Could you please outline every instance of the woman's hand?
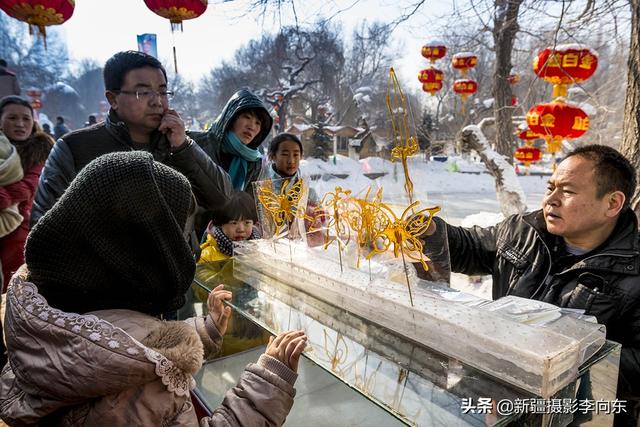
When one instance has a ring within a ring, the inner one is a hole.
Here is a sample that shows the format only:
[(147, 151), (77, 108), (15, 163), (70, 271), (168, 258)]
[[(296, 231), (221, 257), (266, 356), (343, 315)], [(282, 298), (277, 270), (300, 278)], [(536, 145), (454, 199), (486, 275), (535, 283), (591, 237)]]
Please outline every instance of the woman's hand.
[(207, 304), (209, 315), (213, 321), (221, 335), (225, 334), (231, 314), (231, 307), (227, 306), (224, 306), (223, 301), (228, 301), (232, 299), (232, 294), (230, 291), (224, 290), (224, 285), (220, 284), (210, 292), (207, 300)]
[(270, 337), (269, 343), (265, 351), (265, 354), (278, 360), (287, 366), (293, 371), (297, 373), (299, 358), (306, 345), (307, 338), (303, 330), (298, 331), (292, 331), (284, 332), (275, 337)]

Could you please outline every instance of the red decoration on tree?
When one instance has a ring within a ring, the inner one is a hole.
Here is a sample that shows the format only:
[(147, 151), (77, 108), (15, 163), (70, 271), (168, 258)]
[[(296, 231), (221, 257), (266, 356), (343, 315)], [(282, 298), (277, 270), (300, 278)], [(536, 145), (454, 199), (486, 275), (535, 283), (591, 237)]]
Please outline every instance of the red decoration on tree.
[[(178, 30), (183, 31), (182, 21), (185, 20), (197, 18), (205, 12), (207, 7), (207, 0), (143, 0), (150, 10), (162, 17), (170, 20), (172, 32)], [(176, 48), (173, 45), (174, 67), (176, 74), (178, 73)]]
[[(30, 104), (34, 110), (38, 110), (42, 108), (42, 102), (41, 100), (42, 92), (39, 88), (31, 87), (25, 91), (27, 95), (30, 99)], [(34, 116), (37, 121), (38, 115), (37, 111), (34, 111)]]
[(529, 145), (536, 139), (542, 138), (541, 137), (541, 136), (530, 129), (527, 128), (518, 134), (518, 138), (524, 140), (527, 145)]
[(554, 98), (567, 95), (566, 85), (581, 82), (591, 77), (597, 69), (598, 61), (597, 53), (588, 47), (583, 45), (575, 44), (559, 45), (554, 48), (549, 47), (540, 52), (534, 59), (533, 68), (537, 76), (554, 85), (554, 90), (553, 94)]
[(419, 73), (418, 78), (421, 83), (423, 83), (422, 87), (423, 91), (429, 93), (433, 96), (437, 92), (442, 89), (443, 85), (444, 73), (440, 70), (430, 67), (431, 68), (424, 69)]
[(29, 24), (29, 33), (33, 35), (36, 28), (39, 36), (42, 36), (46, 47), (46, 26), (59, 25), (68, 20), (73, 14), (75, 4), (74, 0), (0, 0), (0, 8), (10, 16), (14, 18)]
[(466, 99), (472, 94), (476, 92), (478, 88), (478, 84), (474, 80), (466, 79), (459, 79), (454, 82), (453, 87), (454, 92), (455, 92), (461, 96), (463, 102), (466, 102)]
[(29, 97), (34, 98), (38, 98), (42, 96), (42, 92), (40, 89), (32, 87), (31, 87), (26, 90), (26, 93)]
[(470, 52), (463, 52), (455, 54), (452, 58), (452, 67), (460, 71), (463, 76), (466, 76), (467, 72), (477, 64), (477, 56)]
[(559, 152), (562, 139), (573, 139), (578, 138), (584, 134), (589, 128), (589, 117), (584, 111), (576, 106), (565, 103), (557, 100), (549, 103), (536, 105), (529, 110), (526, 117), (527, 123), (531, 131), (537, 133), (548, 142), (548, 151), (552, 153)]
[(523, 163), (527, 167), (532, 163), (539, 162), (542, 158), (542, 152), (537, 148), (529, 146), (523, 146), (516, 149), (514, 155), (515, 159)]
[(433, 41), (424, 45), (421, 50), (422, 56), (431, 61), (432, 65), (437, 60), (443, 58), (446, 54), (447, 49), (443, 42), (437, 42)]
[(519, 83), (521, 79), (520, 75), (516, 73), (512, 74), (510, 74), (507, 79), (508, 83), (512, 85)]

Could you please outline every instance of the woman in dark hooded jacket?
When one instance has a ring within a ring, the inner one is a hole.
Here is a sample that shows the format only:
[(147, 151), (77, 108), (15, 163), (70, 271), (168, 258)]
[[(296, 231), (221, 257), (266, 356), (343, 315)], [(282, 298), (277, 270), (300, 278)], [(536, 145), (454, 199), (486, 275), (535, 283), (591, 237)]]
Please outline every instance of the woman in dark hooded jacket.
[(264, 103), (254, 94), (246, 89), (241, 89), (230, 98), (221, 113), (207, 132), (190, 132), (189, 136), (210, 156), (213, 161), (229, 173), (234, 187), (238, 191), (246, 191), (253, 196), (252, 183), (258, 180), (261, 171), (262, 157), (258, 149), (270, 132), (273, 120)]

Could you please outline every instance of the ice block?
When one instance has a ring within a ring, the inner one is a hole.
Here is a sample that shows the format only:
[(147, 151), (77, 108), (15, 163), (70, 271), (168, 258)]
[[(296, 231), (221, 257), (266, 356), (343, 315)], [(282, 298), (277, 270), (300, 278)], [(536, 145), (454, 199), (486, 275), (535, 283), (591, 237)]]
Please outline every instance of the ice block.
[(418, 287), (413, 288), (414, 307), (410, 306), (407, 287), (382, 276), (370, 281), (369, 273), (344, 266), (342, 271), (335, 256), (320, 249), (310, 248), (303, 244), (286, 240), (279, 241), (255, 240), (240, 243), (235, 247), (234, 269), (251, 276), (252, 271), (269, 276), (288, 286), (340, 307), (368, 320), (378, 324), (447, 356), (452, 357), (504, 381), (543, 397), (548, 398), (576, 378), (579, 362), (580, 344), (578, 340), (555, 332), (520, 323), (499, 314), (440, 298)]

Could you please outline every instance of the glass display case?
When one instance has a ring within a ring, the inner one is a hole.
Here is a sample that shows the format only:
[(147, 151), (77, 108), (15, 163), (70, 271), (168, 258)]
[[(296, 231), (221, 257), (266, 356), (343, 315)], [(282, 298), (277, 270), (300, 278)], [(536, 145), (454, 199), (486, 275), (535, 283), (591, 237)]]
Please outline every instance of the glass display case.
[[(230, 261), (224, 261), (216, 265), (200, 266), (194, 286), (194, 293), (211, 289), (219, 283), (225, 283), (234, 295), (231, 304), (237, 316), (250, 323), (253, 328), (236, 328), (232, 338), (247, 345), (238, 347), (236, 352), (207, 362), (196, 378), (198, 395), (211, 408), (216, 408), (226, 391), (234, 385), (246, 364), (257, 360), (265, 345), (255, 338), (258, 332), (274, 334), (287, 330), (304, 329), (308, 337), (308, 344), (300, 364), (295, 403), (285, 425), (390, 425), (459, 426), (528, 425), (565, 426), (573, 420), (576, 425), (611, 425), (614, 416), (603, 413), (582, 414), (568, 411), (538, 411), (518, 409), (517, 402), (537, 402), (541, 396), (474, 367), (442, 352), (354, 313), (353, 307), (344, 307), (345, 301), (323, 299), (289, 286), (271, 275), (248, 270)], [(615, 397), (620, 348), (619, 344), (608, 342), (601, 347), (580, 343), (580, 349), (588, 359), (559, 390), (548, 397), (547, 402), (580, 399), (613, 401)], [(452, 337), (448, 346), (467, 346), (466, 341)], [(203, 304), (195, 302), (195, 311), (200, 312)], [(494, 310), (503, 310), (510, 304), (502, 304)], [(466, 301), (470, 305), (483, 304), (477, 301)], [(434, 287), (423, 292), (438, 292)], [(243, 341), (242, 334), (250, 335)]]

